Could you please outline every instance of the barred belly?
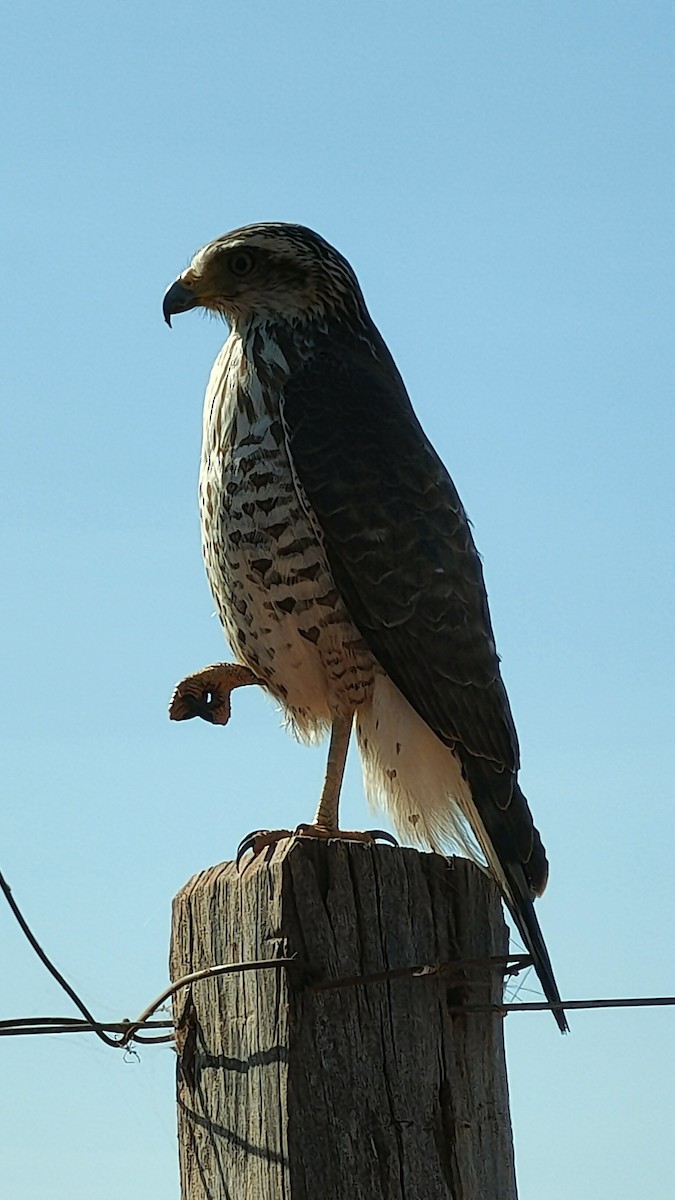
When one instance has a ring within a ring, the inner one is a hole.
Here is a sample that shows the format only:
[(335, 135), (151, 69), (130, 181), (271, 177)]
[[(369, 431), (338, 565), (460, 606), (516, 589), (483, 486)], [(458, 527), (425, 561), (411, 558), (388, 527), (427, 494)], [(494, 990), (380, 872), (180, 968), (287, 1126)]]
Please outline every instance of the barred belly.
[(336, 714), (356, 710), (372, 693), (376, 664), (338, 596), (318, 531), (312, 524), (306, 500), (301, 501), (287, 452), (280, 413), (261, 386), (245, 388), (241, 363), (226, 346), (215, 366), (207, 392), (200, 480), (200, 504), (203, 550), (209, 583), (225, 630), (237, 659), (266, 681), (268, 690), (280, 701), (298, 734), (307, 739), (324, 732)]

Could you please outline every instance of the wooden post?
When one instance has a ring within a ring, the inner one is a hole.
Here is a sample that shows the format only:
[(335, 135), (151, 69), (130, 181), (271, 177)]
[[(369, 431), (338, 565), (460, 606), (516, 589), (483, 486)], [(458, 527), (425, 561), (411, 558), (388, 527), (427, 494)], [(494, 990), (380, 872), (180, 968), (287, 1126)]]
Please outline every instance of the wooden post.
[(216, 963), (298, 956), (298, 966), (205, 979), (175, 997), (176, 1020), (180, 1020), (177, 1098), (182, 1200), (515, 1200), (516, 1193), (501, 1019), (493, 1014), (448, 1015), (463, 997), (482, 1004), (501, 1000), (500, 971), (412, 977), (320, 990), (313, 983), (414, 966), (506, 954), (507, 934), (497, 890), (486, 875), (467, 861), (379, 845), (305, 839), (283, 844), (239, 875), (231, 862), (197, 874), (174, 899), (171, 962), (172, 979)]

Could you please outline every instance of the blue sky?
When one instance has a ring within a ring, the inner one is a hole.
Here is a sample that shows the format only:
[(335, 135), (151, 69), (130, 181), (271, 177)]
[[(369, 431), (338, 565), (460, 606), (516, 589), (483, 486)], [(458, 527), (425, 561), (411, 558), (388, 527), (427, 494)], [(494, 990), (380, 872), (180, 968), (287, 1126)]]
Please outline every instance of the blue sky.
[[(551, 882), (538, 910), (565, 997), (672, 994), (673, 628), (673, 34), (672, 4), (636, 2), (286, 3), (27, 3), (5, 13), (2, 48), (3, 437), (0, 441), (3, 555), (0, 863), (38, 936), (96, 1013), (110, 1019), (136, 1015), (165, 984), (171, 897), (193, 872), (229, 856), (249, 828), (310, 819), (320, 786), (324, 752), (294, 745), (262, 694), (238, 692), (230, 729), (170, 725), (165, 706), (177, 678), (225, 654), (200, 562), (196, 493), (202, 391), (225, 328), (191, 314), (168, 331), (161, 320), (161, 293), (201, 244), (239, 224), (264, 219), (306, 222), (339, 247), (356, 268), (372, 313), (396, 357), (421, 420), (454, 476), (483, 554), (495, 629), (522, 745), (522, 781), (550, 854)], [(671, 1191), (672, 1010), (577, 1013), (564, 1040), (547, 1014), (508, 1017), (506, 1027), (520, 1200), (627, 1200)], [(3, 1040), (0, 1186), (11, 1199), (161, 1200), (178, 1195), (171, 1050), (144, 1048), (139, 1065), (84, 1037)], [(69, 1009), (0, 905), (4, 981), (0, 1016), (60, 1013)], [(367, 823), (357, 763), (351, 760), (342, 808), (346, 826)]]

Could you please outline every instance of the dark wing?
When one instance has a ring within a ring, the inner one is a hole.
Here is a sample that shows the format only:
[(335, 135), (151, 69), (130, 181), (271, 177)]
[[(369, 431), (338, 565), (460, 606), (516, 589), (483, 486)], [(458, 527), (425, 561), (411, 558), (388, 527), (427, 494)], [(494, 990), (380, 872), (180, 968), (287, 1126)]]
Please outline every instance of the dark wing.
[(459, 756), (483, 829), (478, 834), (489, 858), (496, 858), (507, 885), (506, 898), (539, 966), (547, 996), (559, 999), (530, 899), (545, 887), (547, 868), (545, 853), (517, 778), (519, 755), (517, 737), (495, 647), (481, 564), (464, 510), (451, 478), (420, 427), (395, 364), (375, 330), (372, 345), (354, 338), (343, 346), (328, 341), (285, 383), (282, 410), (294, 470), (318, 520), (335, 582), (354, 622), (382, 667), (426, 723)]
[(384, 668), (441, 739), (512, 774), (518, 768), (518, 742), (494, 644), (481, 565), (461, 501), (448, 473), (422, 431), (401, 382), (372, 361), (353, 362), (324, 352), (288, 381), (284, 395), (284, 415), (294, 468), (320, 523), (335, 579), (354, 619)]

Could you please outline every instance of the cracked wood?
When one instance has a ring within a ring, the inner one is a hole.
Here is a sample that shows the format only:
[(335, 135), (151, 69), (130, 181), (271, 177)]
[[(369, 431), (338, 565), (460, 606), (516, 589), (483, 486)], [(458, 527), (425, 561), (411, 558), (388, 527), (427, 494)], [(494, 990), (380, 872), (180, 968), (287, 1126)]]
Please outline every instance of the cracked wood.
[(342, 842), (304, 840), (280, 846), (238, 876), (231, 862), (197, 874), (175, 898), (171, 958), (172, 978), (214, 963), (297, 955), (302, 967), (210, 979), (194, 985), (188, 1002), (179, 998), (176, 1009), (188, 1017), (179, 1037), (178, 1116), (182, 1200), (441, 1200), (515, 1200), (516, 1193), (501, 1019), (493, 1015), (449, 1016), (447, 1009), (464, 999), (485, 1003), (501, 1000), (500, 973), (412, 978), (323, 992), (311, 991), (308, 982), (449, 960), (482, 958), (507, 952), (507, 936), (496, 886), (473, 863), (410, 850)]

